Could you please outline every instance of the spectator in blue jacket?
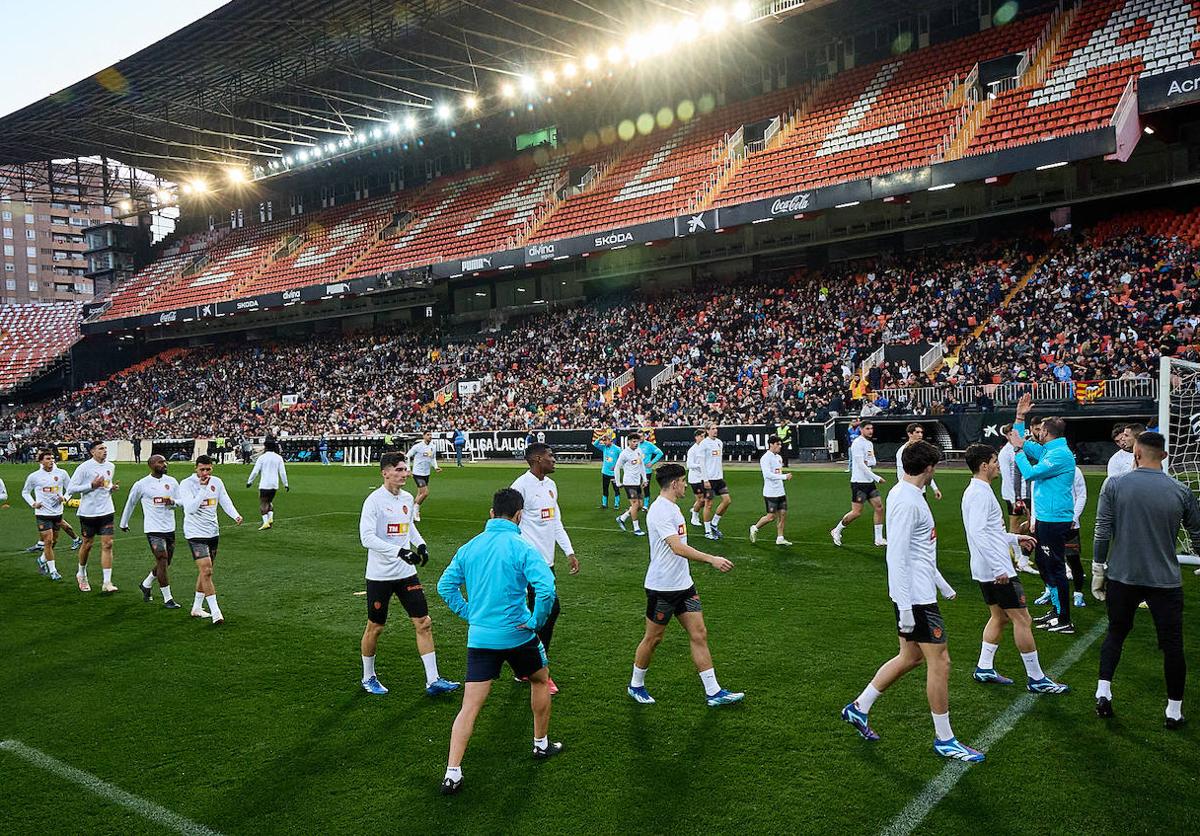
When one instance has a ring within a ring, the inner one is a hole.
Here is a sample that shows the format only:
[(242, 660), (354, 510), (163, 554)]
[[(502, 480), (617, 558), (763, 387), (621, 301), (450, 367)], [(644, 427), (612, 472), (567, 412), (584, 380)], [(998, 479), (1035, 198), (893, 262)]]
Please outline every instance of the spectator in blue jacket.
[(620, 509), (620, 493), (618, 488), (613, 484), (615, 463), (621, 452), (621, 448), (616, 442), (615, 433), (609, 430), (605, 436), (593, 440), (592, 446), (599, 450), (602, 456), (602, 491), (600, 505), (601, 510), (608, 507), (608, 493), (611, 485), (614, 499), (612, 508)]
[(453, 430), (453, 445), (455, 450), (457, 467), (463, 467), (462, 456), (463, 450), (466, 445), (467, 438), (464, 432), (460, 427)]
[(1052, 609), (1035, 620), (1035, 626), (1053, 632), (1072, 634), (1070, 587), (1066, 572), (1066, 544), (1071, 534), (1075, 517), (1074, 504), (1075, 457), (1065, 441), (1065, 421), (1059, 417), (1047, 417), (1042, 420), (1035, 439), (1025, 440), (1025, 420), (1032, 406), (1032, 396), (1027, 392), (1018, 400), (1015, 424), (1007, 439), (1017, 452), (1015, 463), (1022, 476), (1031, 486), (1036, 519), (1034, 534), (1037, 541), (1036, 564), (1042, 578), (1051, 592)]
[[(454, 794), (462, 788), (461, 764), (478, 715), (505, 661), (518, 677), (528, 677), (531, 685), (531, 704), (534, 720), (533, 758), (546, 759), (561, 752), (563, 743), (547, 739), (551, 704), (547, 655), (537, 633), (548, 617), (556, 597), (554, 576), (540, 552), (521, 536), (519, 525), (523, 509), (522, 493), (507, 487), (494, 493), (490, 518), (483, 532), (461, 547), (439, 580), (437, 591), (453, 612), (468, 622), (467, 678), (462, 707), (453, 724), (446, 775), (442, 783), (442, 794)], [(527, 592), (531, 588), (534, 595), (532, 613), (527, 604)]]

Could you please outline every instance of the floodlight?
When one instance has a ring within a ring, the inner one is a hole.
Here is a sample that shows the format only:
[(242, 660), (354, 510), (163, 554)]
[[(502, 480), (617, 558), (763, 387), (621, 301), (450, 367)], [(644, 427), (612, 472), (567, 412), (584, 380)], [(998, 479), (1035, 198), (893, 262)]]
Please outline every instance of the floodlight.
[(407, 114), (404, 119), (404, 127), (410, 131), (416, 130), (417, 125), (417, 118), (412, 114)]
[(435, 112), (437, 118), (443, 121), (448, 121), (453, 115), (453, 111), (450, 105), (443, 102), (436, 107)]
[(583, 60), (584, 68), (589, 71), (595, 71), (599, 66), (600, 62), (598, 57), (593, 54), (587, 54)]
[(247, 179), (244, 169), (233, 167), (226, 169), (225, 174), (230, 183), (237, 184), (244, 183)]
[(552, 69), (547, 68), (542, 72), (541, 77), (544, 83), (551, 86), (556, 80), (556, 75)]
[(196, 178), (191, 181), (191, 186), (196, 193), (203, 193), (207, 191), (208, 187), (206, 181), (201, 178)]
[(620, 63), (624, 56), (623, 50), (618, 46), (615, 45), (608, 48), (606, 52), (606, 56), (609, 62), (614, 65)]
[(733, 16), (736, 20), (744, 22), (750, 20), (752, 15), (752, 11), (749, 3), (744, 0), (740, 0), (732, 5), (731, 11)]
[(726, 14), (724, 10), (716, 5), (706, 10), (703, 15), (702, 20), (704, 28), (710, 32), (717, 32), (726, 24)]
[(575, 77), (577, 73), (577, 66), (572, 62), (567, 62), (562, 68), (561, 72), (563, 77), (567, 79), (570, 79)]
[(469, 94), (463, 98), (463, 106), (466, 111), (474, 111), (478, 106), (478, 100), (476, 96)]
[(500, 90), (500, 94), (503, 98), (508, 99), (512, 98), (515, 94), (515, 89), (512, 83), (506, 81), (501, 84), (499, 90)]
[(536, 83), (532, 76), (522, 75), (519, 79), (520, 88), (527, 93), (532, 93), (536, 88)]

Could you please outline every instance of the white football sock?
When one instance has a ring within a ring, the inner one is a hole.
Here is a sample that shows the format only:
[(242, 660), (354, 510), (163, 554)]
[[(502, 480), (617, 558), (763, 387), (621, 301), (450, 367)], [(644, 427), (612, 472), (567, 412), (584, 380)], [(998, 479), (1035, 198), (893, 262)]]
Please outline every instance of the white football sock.
[(77, 568), (77, 578), (87, 578), (86, 566), (80, 563)]
[(1021, 658), (1029, 678), (1035, 680), (1039, 680), (1046, 677), (1041, 667), (1037, 651), (1035, 650), (1028, 653), (1021, 653)]
[(630, 517), (630, 512), (627, 510), (617, 518), (623, 522), (627, 521)]
[(56, 564), (56, 560), (47, 560), (47, 566), (51, 574), (57, 573)]
[(983, 641), (981, 644), (981, 650), (978, 663), (979, 668), (985, 670), (989, 670), (993, 669), (995, 655), (998, 649), (998, 645)]
[(707, 696), (712, 696), (721, 690), (715, 674), (715, 668), (710, 668), (706, 670), (698, 673), (701, 679)]
[(539, 750), (544, 751), (548, 748), (548, 736), (540, 738), (534, 738), (533, 743), (534, 747)]
[(217, 602), (217, 596), (215, 594), (206, 596), (206, 600), (207, 602), (214, 621), (221, 619), (222, 615)]
[(166, 586), (161, 586), (160, 589), (164, 602), (172, 600), (172, 595), (169, 584)]
[(154, 572), (150, 572), (146, 578), (141, 585), (148, 587), (154, 582), (156, 576)]
[(1168, 699), (1166, 711), (1166, 717), (1174, 720), (1178, 720), (1182, 718), (1182, 700), (1174, 700)]
[(712, 523), (709, 521), (705, 521), (704, 524), (705, 533), (710, 535), (712, 527)]
[(714, 514), (712, 521), (712, 525), (715, 527), (719, 527), (719, 525), (721, 518), (721, 514)]
[(196, 592), (194, 597), (193, 610), (203, 610), (204, 598), (204, 593), (200, 592)]
[(262, 516), (262, 521), (264, 525), (269, 523), (270, 519), (270, 514), (265, 514), (263, 515)]
[(1098, 699), (1102, 697), (1112, 700), (1111, 681), (1103, 680), (1098, 680), (1095, 697)]
[(846, 526), (843, 520), (840, 519), (835, 527), (835, 531), (840, 532), (844, 531)]
[(876, 540), (883, 540), (883, 524), (875, 524), (874, 527), (874, 535)]
[(939, 740), (946, 741), (954, 739), (948, 712), (944, 714), (931, 714), (935, 728), (935, 735)]
[(631, 678), (630, 685), (635, 688), (644, 687), (645, 680), (648, 669), (644, 669), (640, 668), (635, 664), (633, 668), (633, 672)]
[(102, 568), (103, 583), (106, 585), (110, 585), (112, 576), (112, 568)]
[(882, 693), (869, 683), (857, 699), (855, 703), (859, 710), (865, 713), (869, 713), (875, 702)]
[(427, 686), (440, 678), (437, 666), (436, 657), (436, 652), (432, 652), (424, 654), (420, 657), (425, 669), (426, 681)]
[(270, 512), (269, 510), (267, 517), (268, 517), (268, 522), (274, 523), (273, 522), (274, 515), (274, 511), (273, 508)]
[(450, 767), (448, 766), (446, 771), (445, 778), (449, 779), (456, 782), (462, 779), (462, 771), (461, 767)]
[(639, 520), (633, 520), (633, 527), (635, 531), (637, 531), (641, 529)]
[(375, 656), (362, 656), (363, 672), (363, 682), (367, 681), (370, 677), (375, 676)]

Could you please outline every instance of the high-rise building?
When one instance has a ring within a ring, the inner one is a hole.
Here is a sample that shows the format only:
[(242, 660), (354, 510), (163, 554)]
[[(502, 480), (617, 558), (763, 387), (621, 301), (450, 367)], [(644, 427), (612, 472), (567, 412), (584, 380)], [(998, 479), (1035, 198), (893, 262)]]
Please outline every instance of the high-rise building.
[(0, 198), (0, 273), (3, 283), (0, 287), (0, 304), (68, 300), (84, 302), (91, 300), (95, 292), (92, 281), (84, 275), (89, 265), (83, 254), (86, 248), (83, 231), (92, 226), (113, 221), (112, 207), (67, 202), (62, 200), (49, 203), (31, 202)]

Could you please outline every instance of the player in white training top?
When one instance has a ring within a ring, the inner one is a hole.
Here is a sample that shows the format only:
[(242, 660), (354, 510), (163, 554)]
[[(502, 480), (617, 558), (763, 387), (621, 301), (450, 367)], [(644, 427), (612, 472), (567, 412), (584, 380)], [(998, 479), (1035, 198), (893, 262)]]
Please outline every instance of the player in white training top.
[(132, 486), (123, 509), (119, 526), (123, 532), (127, 532), (134, 508), (140, 503), (143, 513), (143, 529), (155, 562), (148, 575), (140, 585), (144, 601), (148, 603), (152, 601), (152, 583), (157, 579), (166, 609), (177, 609), (181, 607), (173, 599), (169, 583), (168, 568), (172, 560), (175, 546), (176, 518), (175, 513), (180, 495), (178, 482), (167, 474), (167, 462), (163, 455), (153, 454), (146, 463), (150, 473)]
[(272, 528), (274, 513), (273, 503), (278, 489), (282, 485), (285, 491), (290, 492), (285, 463), (281, 455), (278, 442), (273, 438), (268, 436), (264, 443), (265, 451), (258, 458), (246, 482), (247, 489), (251, 486), (255, 478), (259, 478), (259, 504), (262, 521), (259, 531)]
[[(211, 618), (214, 625), (224, 624), (223, 614), (218, 604), (213, 577), (213, 567), (219, 547), (219, 525), (217, 511), (218, 506), (240, 526), (244, 520), (234, 505), (221, 479), (213, 474), (213, 459), (206, 455), (196, 457), (195, 472), (180, 484), (178, 501), (184, 512), (183, 531), (198, 571), (195, 596), (191, 612), (193, 618)], [(210, 609), (206, 612), (202, 607), (207, 600)]]
[(646, 536), (641, 528), (639, 519), (645, 491), (643, 485), (645, 478), (644, 458), (639, 448), (642, 436), (635, 429), (626, 436), (626, 446), (618, 457), (613, 471), (618, 484), (624, 490), (629, 501), (629, 508), (615, 519), (622, 532), (626, 530), (625, 522), (632, 519), (634, 534), (638, 536)]
[(862, 514), (864, 504), (869, 502), (873, 509), (874, 519), (874, 545), (885, 548), (888, 544), (883, 535), (884, 509), (878, 486), (886, 481), (871, 469), (876, 465), (873, 443), (874, 427), (872, 421), (863, 421), (860, 425), (860, 434), (850, 445), (851, 492), (852, 496), (851, 510), (841, 518), (830, 534), (835, 545), (842, 546), (842, 531)]
[[(998, 465), (1000, 469), (1001, 497), (1005, 502), (1008, 519), (1008, 532), (1019, 533), (1028, 519), (1031, 484), (1023, 478), (1015, 462), (1016, 450), (1007, 440), (998, 453)], [(1008, 433), (1012, 431), (1012, 424), (1005, 424), (1000, 430), (1001, 436), (1007, 439)]]
[(369, 693), (381, 696), (389, 691), (379, 681), (375, 668), (377, 643), (387, 621), (390, 601), (393, 595), (400, 601), (415, 628), (417, 648), (425, 671), (427, 695), (434, 696), (458, 689), (460, 685), (442, 678), (439, 673), (427, 601), (415, 567), (428, 563), (428, 550), (424, 539), (414, 524), (415, 502), (413, 496), (402, 489), (409, 476), (407, 461), (397, 451), (381, 455), (380, 470), (383, 483), (365, 499), (360, 516), (359, 535), (361, 544), (368, 552), (366, 570), (367, 624), (360, 643), (363, 671), (361, 687)]
[(773, 521), (776, 523), (776, 546), (792, 546), (791, 542), (786, 539), (784, 534), (787, 511), (787, 498), (783, 482), (791, 479), (793, 474), (783, 472), (783, 460), (781, 455), (782, 439), (777, 435), (771, 435), (768, 439), (768, 450), (764, 452), (760, 460), (760, 467), (763, 479), (763, 494), (766, 513), (748, 530), (751, 543), (756, 543), (758, 531)]
[(1024, 591), (1013, 566), (1013, 556), (1022, 551), (1033, 551), (1037, 544), (1033, 537), (1006, 532), (1000, 506), (990, 484), (1000, 474), (997, 453), (987, 444), (971, 444), (965, 452), (966, 463), (973, 476), (962, 496), (961, 511), (969, 549), (971, 574), (980, 587), (984, 600), (990, 611), (990, 617), (984, 629), (979, 660), (972, 677), (979, 683), (1010, 685), (1012, 681), (995, 670), (995, 656), (1006, 624), (1012, 623), (1014, 641), (1020, 653), (1027, 675), (1027, 690), (1034, 693), (1055, 694), (1065, 693), (1069, 687), (1050, 680), (1041, 669)]
[[(723, 535), (719, 528), (722, 516), (726, 513), (731, 502), (731, 496), (723, 474), (723, 443), (718, 436), (718, 426), (714, 423), (707, 426), (707, 434), (700, 445), (703, 478), (706, 502), (704, 513), (706, 539), (721, 540)], [(714, 510), (713, 501), (719, 502)]]
[[(570, 575), (578, 574), (580, 566), (570, 539), (562, 522), (557, 484), (548, 476), (555, 471), (555, 455), (549, 445), (538, 442), (526, 446), (525, 458), (530, 469), (512, 483), (511, 488), (519, 492), (523, 499), (523, 512), (519, 525), (521, 535), (532, 544), (546, 561), (553, 575), (556, 544), (568, 559)], [(561, 612), (556, 583), (554, 603), (545, 623), (536, 633), (548, 655), (555, 624)], [(533, 611), (535, 592), (531, 586), (528, 591), (528, 607)], [(548, 679), (551, 696), (557, 694), (559, 689), (552, 679)]]
[(428, 487), (431, 476), (434, 471), (441, 473), (441, 467), (437, 464), (436, 451), (432, 444), (432, 433), (427, 430), (423, 433), (422, 440), (411, 447), (406, 455), (414, 481), (418, 488), (415, 500), (416, 506), (414, 520), (418, 522), (421, 520), (420, 510), (429, 493)]
[(102, 594), (111, 594), (119, 590), (112, 582), (113, 558), (113, 540), (115, 508), (111, 495), (119, 489), (113, 464), (107, 461), (107, 447), (103, 442), (96, 442), (90, 449), (90, 458), (77, 467), (68, 486), (67, 492), (80, 494), (79, 518), (81, 535), (84, 541), (79, 550), (78, 557), (79, 562), (76, 576), (79, 589), (84, 592), (90, 591), (86, 568), (94, 540), (98, 535), (101, 545), (101, 561), (103, 577)]
[(1107, 464), (1107, 479), (1127, 473), (1135, 469), (1133, 450), (1134, 444), (1138, 436), (1145, 431), (1145, 425), (1137, 423), (1115, 425), (1112, 435), (1113, 440), (1119, 448), (1110, 458)]
[(69, 498), (68, 487), (71, 477), (57, 465), (54, 450), (44, 449), (38, 453), (39, 468), (27, 476), (21, 492), (23, 500), (33, 509), (43, 553), (38, 558), (39, 573), (49, 576), (52, 581), (62, 580), (57, 570), (55, 550), (59, 530), (65, 530), (74, 538), (74, 532), (63, 517), (65, 504)]
[(688, 450), (685, 458), (688, 483), (694, 500), (691, 509), (691, 525), (698, 527), (703, 526), (703, 520), (701, 516), (706, 506), (706, 494), (703, 484), (703, 454), (701, 448), (701, 444), (706, 435), (706, 431), (698, 427), (694, 432), (694, 443)]
[(644, 583), (647, 600), (645, 633), (636, 651), (632, 677), (626, 693), (640, 704), (654, 704), (645, 686), (645, 678), (656, 648), (660, 644), (672, 615), (676, 616), (689, 635), (692, 658), (704, 686), (707, 706), (714, 707), (742, 701), (745, 694), (722, 689), (717, 680), (708, 643), (700, 599), (690, 575), (689, 561), (707, 563), (722, 572), (729, 572), (734, 565), (726, 558), (701, 552), (688, 545), (685, 521), (677, 505), (687, 492), (686, 469), (677, 464), (664, 464), (654, 474), (661, 490), (646, 516), (649, 532), (650, 562)]
[[(924, 440), (925, 431), (921, 424), (914, 422), (907, 425), (906, 430), (907, 440), (898, 449), (896, 455), (896, 474), (897, 482), (903, 479), (902, 455), (905, 448), (916, 441)], [(936, 499), (941, 500), (942, 494), (935, 481), (931, 480), (930, 487)]]
[(945, 625), (937, 605), (938, 592), (951, 599), (956, 595), (938, 571), (936, 528), (924, 494), (941, 455), (934, 445), (921, 441), (908, 446), (903, 455), (904, 479), (890, 491), (887, 506), (888, 543), (887, 550), (888, 585), (899, 633), (899, 653), (881, 667), (859, 697), (843, 709), (842, 718), (856, 729), (865, 740), (880, 739), (868, 723), (868, 714), (877, 698), (907, 673), (926, 663), (926, 693), (935, 729), (934, 752), (944, 757), (970, 762), (982, 761), (985, 754), (957, 741), (950, 726), (948, 707), (948, 684), (950, 661), (946, 643)]

